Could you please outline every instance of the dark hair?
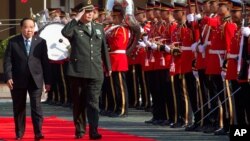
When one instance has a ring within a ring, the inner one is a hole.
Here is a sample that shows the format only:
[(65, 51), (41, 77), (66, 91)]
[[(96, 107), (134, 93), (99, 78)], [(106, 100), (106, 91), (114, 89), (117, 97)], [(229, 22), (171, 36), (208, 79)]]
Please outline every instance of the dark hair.
[(33, 22), (35, 26), (35, 21), (31, 18), (26, 17), (24, 18), (20, 21), (20, 26), (22, 27), (25, 21), (29, 20), (33, 21)]

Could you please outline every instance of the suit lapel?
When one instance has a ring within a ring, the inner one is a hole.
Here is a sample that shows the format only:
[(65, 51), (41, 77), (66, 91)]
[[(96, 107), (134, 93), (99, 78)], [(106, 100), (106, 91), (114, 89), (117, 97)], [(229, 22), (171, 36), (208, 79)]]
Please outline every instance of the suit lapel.
[(34, 49), (37, 45), (37, 40), (36, 36), (33, 36), (30, 49), (29, 57), (32, 56), (32, 55), (34, 51)]

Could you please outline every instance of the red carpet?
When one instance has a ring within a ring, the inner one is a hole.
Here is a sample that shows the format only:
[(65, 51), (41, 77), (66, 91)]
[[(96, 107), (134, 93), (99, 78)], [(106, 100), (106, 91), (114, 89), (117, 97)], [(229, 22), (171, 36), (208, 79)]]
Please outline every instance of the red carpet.
[[(43, 133), (45, 137), (45, 139), (41, 141), (70, 141), (75, 140), (74, 137), (74, 126), (72, 121), (71, 121), (60, 119), (56, 117), (46, 117), (44, 120), (43, 129)], [(154, 141), (153, 139), (145, 138), (127, 134), (100, 128), (99, 131), (103, 136), (102, 141)], [(0, 117), (0, 141), (8, 141), (15, 140), (14, 123), (13, 118), (5, 117)], [(26, 130), (25, 134), (23, 138), (23, 141), (29, 141), (34, 140), (33, 128), (32, 126), (31, 119), (29, 116), (26, 121)], [(89, 140), (89, 138), (88, 133), (86, 133), (83, 139), (80, 140)]]

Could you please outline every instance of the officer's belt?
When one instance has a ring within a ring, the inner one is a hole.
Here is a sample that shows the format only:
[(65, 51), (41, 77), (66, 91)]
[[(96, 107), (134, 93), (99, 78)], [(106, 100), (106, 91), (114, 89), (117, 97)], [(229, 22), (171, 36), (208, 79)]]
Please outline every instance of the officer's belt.
[(112, 54), (114, 53), (115, 54), (126, 54), (126, 50), (116, 50), (114, 51), (109, 52)]
[(227, 59), (236, 59), (238, 56), (238, 54), (234, 54), (228, 53), (227, 55)]
[(191, 47), (184, 46), (180, 46), (180, 49), (183, 51), (192, 51)]
[(227, 52), (224, 50), (216, 50), (210, 49), (209, 52), (209, 54), (225, 54)]

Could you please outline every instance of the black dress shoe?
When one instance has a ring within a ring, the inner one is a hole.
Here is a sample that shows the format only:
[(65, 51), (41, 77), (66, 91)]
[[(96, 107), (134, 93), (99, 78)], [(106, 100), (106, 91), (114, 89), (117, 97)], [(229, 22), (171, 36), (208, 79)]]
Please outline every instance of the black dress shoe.
[(21, 136), (16, 136), (15, 140), (22, 140), (23, 136), (24, 135), (19, 135)]
[(190, 125), (185, 128), (185, 131), (195, 131), (196, 128), (199, 127), (197, 124), (192, 124), (194, 125)]
[(227, 132), (224, 128), (220, 128), (214, 132), (214, 135), (227, 135)]
[(216, 131), (216, 127), (212, 126), (213, 125), (209, 125), (207, 126), (203, 129), (203, 133), (214, 133)]
[(22, 140), (22, 137), (16, 137), (15, 140)]
[(164, 120), (155, 120), (151, 123), (154, 125), (161, 125), (162, 124)]
[(83, 138), (83, 135), (75, 135), (75, 139), (79, 139)]
[(35, 138), (36, 141), (39, 140), (44, 139), (44, 135), (40, 134), (42, 135), (36, 135)]
[(94, 133), (93, 135), (93, 133), (89, 135), (91, 141), (92, 140), (97, 140), (102, 138), (102, 135), (98, 133)]
[(161, 124), (159, 125), (164, 126), (169, 126), (170, 125), (170, 121), (168, 120), (163, 120)]

